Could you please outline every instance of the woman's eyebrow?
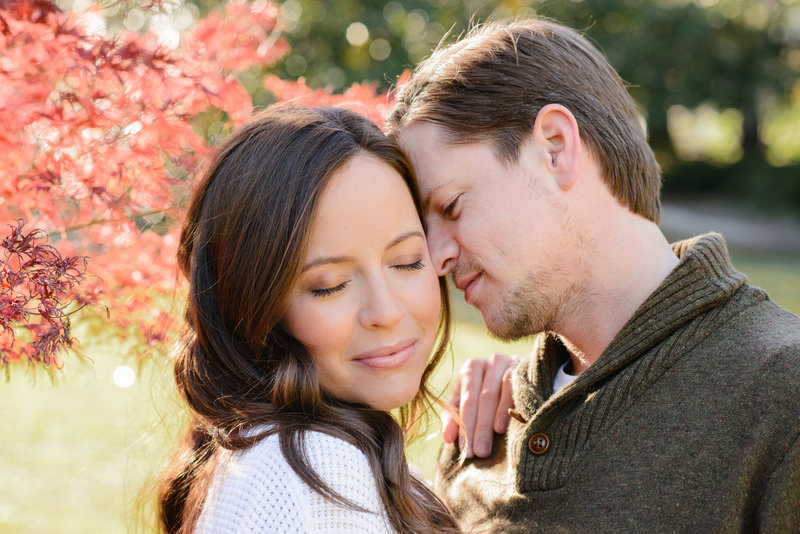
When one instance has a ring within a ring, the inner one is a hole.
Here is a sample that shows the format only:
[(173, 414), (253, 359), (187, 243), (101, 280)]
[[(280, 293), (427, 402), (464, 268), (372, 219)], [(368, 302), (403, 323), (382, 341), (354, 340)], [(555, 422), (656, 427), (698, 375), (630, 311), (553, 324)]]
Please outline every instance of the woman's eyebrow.
[(400, 235), (394, 239), (387, 245), (387, 249), (391, 248), (406, 240), (416, 236), (421, 237), (424, 241), (425, 237), (424, 232), (417, 230), (406, 232)]
[[(349, 256), (325, 256), (314, 259), (302, 267), (302, 273), (312, 268), (325, 264), (334, 264), (345, 263), (350, 261), (354, 261), (354, 258)], [(418, 230), (413, 230), (399, 235), (388, 243), (386, 249), (389, 249), (413, 237), (419, 237), (424, 240), (425, 237), (423, 232)]]
[(353, 258), (348, 256), (328, 256), (324, 257), (317, 258), (303, 266), (302, 273), (314, 267), (325, 264), (335, 264), (348, 262), (353, 260)]

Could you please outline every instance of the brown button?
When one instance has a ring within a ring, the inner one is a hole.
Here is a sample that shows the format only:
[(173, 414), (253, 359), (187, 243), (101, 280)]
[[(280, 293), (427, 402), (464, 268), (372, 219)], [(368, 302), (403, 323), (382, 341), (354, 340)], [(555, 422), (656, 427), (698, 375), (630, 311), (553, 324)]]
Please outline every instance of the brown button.
[(535, 455), (542, 455), (546, 453), (549, 449), (550, 445), (550, 438), (546, 434), (542, 433), (536, 433), (530, 437), (528, 443), (528, 447), (531, 453)]

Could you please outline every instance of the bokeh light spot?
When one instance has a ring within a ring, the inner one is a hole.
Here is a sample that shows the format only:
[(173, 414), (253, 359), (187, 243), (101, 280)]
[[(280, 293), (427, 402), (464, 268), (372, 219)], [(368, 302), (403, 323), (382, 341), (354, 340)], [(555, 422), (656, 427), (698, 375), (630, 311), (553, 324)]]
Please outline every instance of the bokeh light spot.
[(121, 388), (129, 388), (135, 383), (136, 377), (135, 371), (130, 367), (126, 365), (120, 365), (113, 372), (112, 378), (115, 385)]
[(369, 30), (362, 22), (354, 22), (347, 27), (345, 36), (348, 42), (349, 43), (354, 46), (360, 46), (366, 43), (369, 38)]

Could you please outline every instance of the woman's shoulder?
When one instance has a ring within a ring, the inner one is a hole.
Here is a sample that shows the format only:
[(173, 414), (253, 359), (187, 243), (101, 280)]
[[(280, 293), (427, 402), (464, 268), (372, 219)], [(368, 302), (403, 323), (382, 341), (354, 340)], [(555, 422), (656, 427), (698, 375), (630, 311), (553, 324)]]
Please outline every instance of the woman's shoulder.
[(199, 532), (238, 531), (246, 526), (260, 532), (324, 532), (333, 525), (343, 525), (344, 531), (367, 528), (379, 532), (389, 531), (373, 475), (365, 454), (355, 446), (339, 438), (318, 431), (306, 431), (301, 442), (304, 456), (308, 465), (329, 488), (348, 501), (367, 511), (361, 512), (326, 499), (300, 478), (282, 452), (278, 434), (269, 434), (249, 448), (223, 456), (205, 504), (200, 525), (205, 526), (210, 520), (209, 529), (200, 528)]
[(310, 464), (320, 476), (327, 474), (332, 476), (337, 474), (344, 473), (350, 476), (357, 474), (369, 479), (374, 480), (367, 457), (364, 452), (352, 444), (340, 438), (318, 431), (307, 431), (303, 437), (304, 452)]
[(302, 491), (296, 475), (281, 454), (277, 436), (267, 436), (248, 449), (233, 452), (225, 450), (220, 452), (219, 462), (208, 490), (195, 533), (200, 534), (223, 532), (275, 532), (288, 531), (305, 532), (304, 521)]
[[(309, 466), (314, 472), (329, 488), (348, 501), (374, 513), (380, 513), (383, 508), (378, 492), (374, 476), (367, 457), (364, 452), (352, 444), (340, 438), (318, 431), (306, 431), (301, 438), (302, 453)], [(272, 433), (250, 449), (243, 452), (245, 464), (253, 468), (267, 464), (276, 468), (279, 463), (282, 470), (302, 492), (305, 500), (319, 504), (318, 498), (324, 500), (320, 495), (304, 482), (287, 461), (280, 448), (278, 436)]]
[[(336, 483), (335, 479), (328, 481), (325, 475), (334, 476), (341, 473), (369, 475), (369, 479), (373, 478), (367, 457), (362, 451), (352, 444), (342, 439), (323, 432), (315, 431), (305, 431), (300, 441), (302, 453), (309, 464), (319, 476), (329, 483)], [(281, 448), (278, 433), (272, 433), (263, 438), (252, 446), (232, 454), (228, 462), (237, 465), (237, 471), (248, 471), (252, 468), (259, 472), (261, 467), (268, 466), (291, 475), (300, 480), (285, 457)]]

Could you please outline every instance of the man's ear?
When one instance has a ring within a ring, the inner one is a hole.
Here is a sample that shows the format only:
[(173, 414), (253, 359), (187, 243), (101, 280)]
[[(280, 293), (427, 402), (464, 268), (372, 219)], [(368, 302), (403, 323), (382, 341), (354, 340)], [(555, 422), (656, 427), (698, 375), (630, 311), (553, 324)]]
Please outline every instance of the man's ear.
[(565, 191), (570, 189), (574, 184), (578, 176), (581, 147), (581, 143), (577, 122), (573, 114), (565, 107), (559, 104), (548, 104), (540, 110), (534, 123), (532, 135), (535, 143), (544, 150), (547, 159), (544, 163), (556, 180), (560, 188)]

